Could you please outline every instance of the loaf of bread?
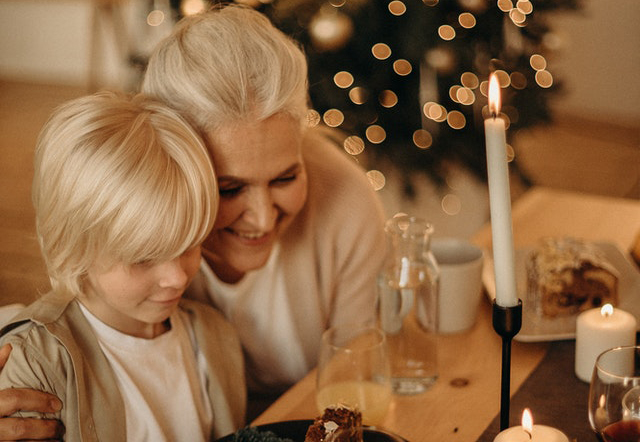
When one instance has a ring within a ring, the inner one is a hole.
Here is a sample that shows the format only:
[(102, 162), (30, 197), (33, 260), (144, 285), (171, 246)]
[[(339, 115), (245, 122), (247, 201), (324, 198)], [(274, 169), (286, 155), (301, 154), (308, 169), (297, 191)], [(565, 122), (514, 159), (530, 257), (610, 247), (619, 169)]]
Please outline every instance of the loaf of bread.
[(618, 284), (619, 274), (595, 244), (571, 237), (562, 237), (558, 238), (545, 238), (527, 257), (527, 299), (534, 304), (537, 312), (541, 315), (551, 317), (572, 315), (591, 308), (598, 307), (606, 303), (616, 306), (618, 302)]

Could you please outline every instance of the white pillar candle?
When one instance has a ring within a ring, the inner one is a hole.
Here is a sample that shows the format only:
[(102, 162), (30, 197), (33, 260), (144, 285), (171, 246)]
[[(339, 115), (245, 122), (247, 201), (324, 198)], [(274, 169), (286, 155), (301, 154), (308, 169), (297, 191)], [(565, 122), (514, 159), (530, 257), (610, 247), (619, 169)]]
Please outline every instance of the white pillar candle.
[(530, 435), (526, 432), (522, 426), (515, 426), (507, 429), (498, 434), (494, 440), (494, 442), (569, 442), (568, 437), (558, 429), (543, 425), (534, 425)]
[(543, 425), (533, 425), (533, 419), (529, 409), (524, 409), (522, 417), (522, 425), (509, 428), (499, 433), (494, 440), (494, 442), (569, 442), (568, 437), (561, 431), (555, 428)]
[(491, 220), (494, 270), (496, 289), (496, 303), (503, 307), (512, 307), (518, 305), (518, 296), (516, 289), (515, 267), (511, 211), (510, 189), (506, 146), (505, 121), (498, 116), (500, 112), (500, 88), (497, 78), (492, 74), (490, 78), (489, 93), (489, 108), (492, 116), (484, 121)]
[(575, 372), (577, 377), (585, 382), (590, 382), (596, 358), (599, 354), (608, 349), (619, 346), (635, 345), (637, 324), (635, 317), (631, 314), (618, 308), (613, 308), (609, 303), (601, 308), (595, 308), (584, 312), (579, 315), (576, 322), (576, 339)]

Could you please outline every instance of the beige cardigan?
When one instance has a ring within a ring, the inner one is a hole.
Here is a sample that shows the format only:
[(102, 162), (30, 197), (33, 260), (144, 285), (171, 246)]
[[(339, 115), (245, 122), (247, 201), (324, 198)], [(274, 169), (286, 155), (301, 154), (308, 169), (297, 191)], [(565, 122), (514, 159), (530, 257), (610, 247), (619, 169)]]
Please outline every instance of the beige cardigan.
[[(1, 331), (0, 344), (8, 342), (14, 346), (9, 359), (0, 373), (0, 389), (15, 387), (33, 388), (51, 393), (60, 398), (64, 405), (61, 412), (43, 417), (60, 419), (66, 427), (65, 441), (126, 441), (124, 406), (115, 378), (108, 361), (103, 354), (91, 328), (73, 297), (49, 293), (28, 307)], [(244, 424), (246, 397), (243, 360), (238, 339), (232, 326), (214, 309), (189, 300), (182, 300), (179, 313), (192, 324), (195, 335), (195, 343), (203, 353), (208, 363), (208, 394), (214, 417), (212, 438), (218, 438), (236, 430)], [(33, 414), (16, 413), (20, 416), (33, 416)]]

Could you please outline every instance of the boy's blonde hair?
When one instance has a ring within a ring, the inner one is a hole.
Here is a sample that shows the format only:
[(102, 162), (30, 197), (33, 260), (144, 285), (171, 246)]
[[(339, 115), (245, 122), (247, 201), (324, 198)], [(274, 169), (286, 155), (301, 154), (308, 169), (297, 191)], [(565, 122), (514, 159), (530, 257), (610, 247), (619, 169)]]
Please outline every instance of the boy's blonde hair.
[(172, 34), (161, 42), (150, 57), (142, 87), (144, 93), (157, 98), (182, 112), (203, 132), (215, 131), (221, 127), (249, 121), (263, 120), (277, 113), (287, 114), (303, 124), (307, 113), (308, 105), (307, 64), (303, 52), (293, 40), (273, 26), (264, 14), (240, 5), (229, 5), (206, 12), (183, 18), (176, 26)]
[(202, 242), (211, 230), (218, 207), (218, 191), (213, 169), (205, 147), (197, 133), (174, 111), (162, 104), (141, 96), (130, 97), (114, 93), (104, 92), (73, 100), (56, 109), (40, 133), (35, 152), (35, 172), (32, 191), (38, 237), (53, 289), (78, 295), (82, 290), (82, 281), (88, 270), (97, 260), (108, 265), (170, 260)]

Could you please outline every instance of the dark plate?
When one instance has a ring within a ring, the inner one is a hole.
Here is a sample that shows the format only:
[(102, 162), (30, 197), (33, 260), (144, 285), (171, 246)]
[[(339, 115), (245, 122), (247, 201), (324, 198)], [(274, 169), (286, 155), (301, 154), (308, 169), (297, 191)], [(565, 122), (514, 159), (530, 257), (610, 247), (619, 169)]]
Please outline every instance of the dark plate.
[[(254, 427), (261, 431), (270, 431), (282, 438), (288, 438), (296, 442), (303, 442), (308, 428), (313, 422), (312, 420), (292, 420), (267, 424)], [(408, 442), (406, 439), (375, 427), (369, 426), (364, 426), (363, 433), (363, 438), (364, 442)], [(233, 440), (233, 434), (221, 438), (215, 442), (229, 442)]]

